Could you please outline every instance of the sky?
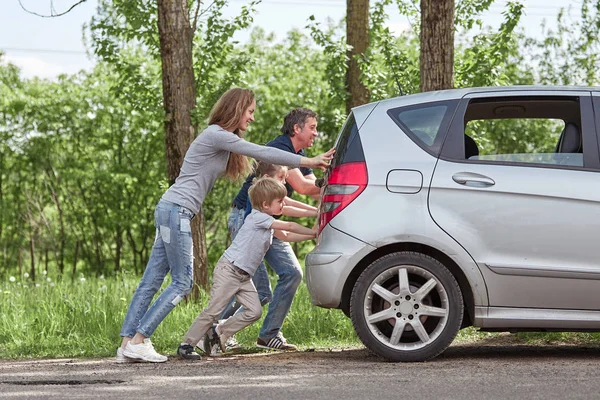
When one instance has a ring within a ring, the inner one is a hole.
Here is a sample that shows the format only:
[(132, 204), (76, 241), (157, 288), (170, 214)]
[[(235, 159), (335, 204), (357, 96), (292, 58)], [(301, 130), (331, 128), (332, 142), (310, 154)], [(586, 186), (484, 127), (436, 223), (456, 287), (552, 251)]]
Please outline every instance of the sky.
[[(82, 26), (89, 22), (96, 10), (98, 0), (89, 0), (79, 5), (64, 16), (53, 18), (44, 18), (30, 14), (23, 10), (18, 0), (2, 0), (3, 4), (0, 15), (0, 50), (5, 53), (4, 59), (20, 67), (22, 76), (28, 78), (36, 76), (51, 79), (62, 73), (75, 73), (83, 69), (91, 69), (94, 64), (93, 57), (89, 56), (83, 38)], [(277, 38), (283, 38), (287, 32), (293, 28), (303, 29), (307, 24), (308, 18), (313, 14), (318, 22), (324, 23), (330, 18), (337, 22), (343, 18), (346, 7), (346, 0), (263, 0), (257, 7), (257, 13), (254, 19), (254, 26), (259, 26), (267, 32), (274, 32)], [(525, 14), (520, 25), (528, 36), (541, 37), (543, 20), (552, 28), (560, 7), (572, 7), (571, 15), (577, 20), (580, 0), (521, 0), (525, 5)], [(53, 4), (56, 13), (64, 12), (80, 0), (20, 0), (21, 4), (28, 10), (45, 15), (50, 14), (50, 5)], [(497, 28), (503, 20), (502, 13), (508, 0), (497, 0), (482, 17), (485, 25)], [(392, 31), (398, 32), (409, 27), (409, 22), (405, 16), (401, 16), (394, 7), (389, 7), (389, 25)], [(226, 15), (234, 15), (247, 0), (230, 0)], [(249, 30), (238, 34), (236, 39), (243, 42), (248, 38)]]

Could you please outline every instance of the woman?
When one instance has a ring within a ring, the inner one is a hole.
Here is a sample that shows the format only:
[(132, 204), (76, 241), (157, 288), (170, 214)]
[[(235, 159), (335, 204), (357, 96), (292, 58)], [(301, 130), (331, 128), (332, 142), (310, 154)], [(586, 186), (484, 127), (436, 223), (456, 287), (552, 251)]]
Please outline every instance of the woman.
[[(122, 344), (117, 350), (117, 362), (135, 361), (164, 362), (168, 358), (155, 351), (149, 338), (168, 313), (191, 291), (193, 283), (193, 265), (191, 221), (200, 210), (205, 197), (212, 188), (217, 178), (223, 174), (231, 179), (244, 178), (251, 168), (247, 156), (263, 161), (293, 167), (303, 166), (317, 168), (325, 168), (333, 157), (334, 149), (313, 158), (304, 157), (274, 148), (257, 145), (244, 140), (243, 135), (254, 118), (256, 104), (253, 92), (247, 89), (235, 88), (225, 93), (211, 110), (208, 127), (193, 141), (186, 154), (178, 177), (173, 185), (164, 193), (155, 210), (155, 223), (157, 233), (148, 264), (131, 302), (121, 330)], [(148, 309), (150, 302), (160, 287), (168, 271), (172, 272), (172, 282)]]

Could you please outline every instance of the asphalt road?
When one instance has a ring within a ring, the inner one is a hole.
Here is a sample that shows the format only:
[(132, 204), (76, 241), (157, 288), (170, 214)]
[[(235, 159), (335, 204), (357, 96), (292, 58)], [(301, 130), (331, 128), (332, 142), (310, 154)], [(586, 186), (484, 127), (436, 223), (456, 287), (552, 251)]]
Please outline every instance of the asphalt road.
[(600, 347), (499, 345), (460, 345), (450, 347), (442, 356), (425, 363), (387, 363), (370, 354), (364, 349), (286, 353), (263, 353), (203, 359), (197, 362), (182, 361), (174, 358), (163, 364), (116, 364), (110, 359), (69, 359), (14, 361), (0, 361), (0, 398), (50, 398), (197, 399), (232, 400), (253, 398), (261, 400), (276, 399), (441, 399), (600, 399), (600, 381), (597, 377), (600, 363)]

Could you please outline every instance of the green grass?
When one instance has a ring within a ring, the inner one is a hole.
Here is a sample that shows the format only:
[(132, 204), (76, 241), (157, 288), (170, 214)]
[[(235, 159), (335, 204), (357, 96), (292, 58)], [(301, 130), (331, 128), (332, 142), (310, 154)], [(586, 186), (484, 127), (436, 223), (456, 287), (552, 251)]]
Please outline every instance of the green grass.
[[(55, 281), (44, 277), (36, 283), (26, 278), (17, 278), (13, 281), (0, 282), (0, 358), (61, 357), (83, 357), (112, 356), (120, 342), (119, 332), (128, 306), (139, 278), (125, 273), (117, 278), (108, 279), (84, 277), (71, 281)], [(282, 330), (287, 339), (304, 349), (314, 347), (350, 347), (360, 345), (349, 320), (341, 311), (318, 308), (311, 305), (310, 298), (305, 285), (301, 285)], [(207, 294), (203, 293), (198, 302), (182, 302), (171, 312), (154, 333), (152, 339), (157, 351), (167, 354), (173, 354), (190, 325), (209, 300)], [(237, 334), (238, 341), (245, 346), (254, 346), (263, 319)]]
[[(36, 283), (27, 278), (14, 278), (0, 283), (0, 358), (77, 357), (104, 357), (113, 356), (116, 348), (120, 343), (119, 330), (139, 278), (127, 273), (115, 278), (108, 279), (80, 277), (74, 281), (56, 282), (44, 276)], [(317, 348), (341, 348), (361, 346), (350, 321), (340, 310), (323, 309), (312, 305), (306, 286), (301, 284), (282, 331), (290, 342), (299, 345), (300, 349)], [(152, 338), (158, 352), (172, 355), (193, 320), (206, 304), (208, 297), (204, 292), (198, 302), (181, 302), (160, 325)], [(523, 333), (509, 336), (511, 341), (527, 344), (600, 344), (600, 334), (576, 333)], [(472, 327), (460, 331), (455, 343), (492, 340), (502, 334), (482, 333)], [(241, 344), (253, 348), (262, 320), (241, 331), (237, 336)]]

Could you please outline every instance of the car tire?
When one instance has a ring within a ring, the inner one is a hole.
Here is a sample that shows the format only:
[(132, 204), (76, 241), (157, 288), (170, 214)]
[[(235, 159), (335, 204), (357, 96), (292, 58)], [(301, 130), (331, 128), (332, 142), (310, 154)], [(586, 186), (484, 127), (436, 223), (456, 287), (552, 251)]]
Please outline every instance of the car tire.
[(429, 256), (419, 253), (406, 251), (388, 254), (376, 260), (363, 271), (354, 285), (350, 301), (350, 315), (356, 332), (363, 344), (371, 351), (381, 357), (394, 362), (414, 362), (425, 361), (435, 357), (444, 351), (454, 339), (462, 323), (464, 305), (460, 287), (451, 272), (439, 261)]

